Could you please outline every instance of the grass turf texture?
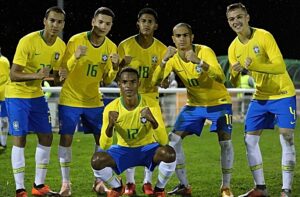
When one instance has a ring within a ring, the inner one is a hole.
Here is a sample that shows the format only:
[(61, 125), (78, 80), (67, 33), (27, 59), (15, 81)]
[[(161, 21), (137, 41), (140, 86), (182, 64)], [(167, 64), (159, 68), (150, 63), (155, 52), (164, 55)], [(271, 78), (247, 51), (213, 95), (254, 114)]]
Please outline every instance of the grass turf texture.
[[(189, 182), (192, 186), (193, 196), (197, 196), (214, 197), (219, 196), (219, 191), (221, 180), (220, 155), (220, 148), (218, 143), (216, 134), (208, 132), (208, 125), (204, 129), (200, 138), (196, 136), (190, 136), (184, 139), (183, 144), (186, 157), (186, 164)], [(90, 165), (90, 160), (94, 147), (94, 143), (92, 135), (85, 135), (79, 132), (74, 135), (73, 146), (73, 157), (71, 170), (72, 190), (73, 197), (90, 197), (97, 196), (92, 191), (92, 185), (94, 180)], [(265, 130), (260, 141), (260, 145), (263, 156), (265, 177), (270, 196), (279, 196), (281, 189), (281, 151), (278, 130)], [(235, 123), (232, 139), (234, 147), (235, 159), (231, 185), (234, 195), (237, 196), (247, 191), (253, 187), (253, 182), (251, 173), (248, 166), (245, 151), (243, 125), (239, 123)], [(11, 197), (15, 195), (15, 185), (12, 172), (10, 158), (12, 136), (8, 136), (8, 146), (6, 150), (0, 154), (0, 197)], [(60, 171), (57, 153), (59, 139), (59, 135), (55, 132), (51, 153), (51, 157), (46, 180), (46, 184), (50, 185), (52, 190), (59, 191), (61, 184)], [(35, 163), (34, 159), (36, 144), (36, 135), (31, 134), (27, 136), (27, 144), (25, 150), (26, 169), (25, 180), (25, 184), (29, 194), (34, 180)], [(300, 168), (298, 164), (295, 169), (295, 174), (293, 188), (293, 197), (300, 196)], [(142, 196), (143, 167), (137, 167), (136, 172), (137, 195)], [(295, 140), (297, 155), (299, 159), (300, 149), (300, 143), (299, 136), (300, 124), (299, 120), (295, 135)], [(167, 192), (179, 183), (174, 174), (166, 188)], [(153, 176), (153, 183), (155, 183), (157, 178), (157, 168)], [(124, 182), (126, 178), (122, 175)]]

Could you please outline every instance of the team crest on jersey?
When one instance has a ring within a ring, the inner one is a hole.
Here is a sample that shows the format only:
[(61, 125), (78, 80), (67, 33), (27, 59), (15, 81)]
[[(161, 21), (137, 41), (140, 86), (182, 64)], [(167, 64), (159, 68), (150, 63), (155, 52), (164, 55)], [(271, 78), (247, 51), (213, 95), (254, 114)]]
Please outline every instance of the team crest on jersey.
[(140, 119), (142, 124), (145, 124), (147, 121), (148, 120), (144, 117), (140, 117), (142, 118)]
[(260, 50), (258, 46), (254, 46), (253, 49), (255, 54), (259, 54), (260, 52)]
[(198, 64), (197, 63), (195, 68), (197, 73), (200, 74), (202, 72), (202, 68), (201, 65)]
[(152, 65), (158, 64), (157, 63), (158, 61), (158, 57), (155, 55), (153, 55), (151, 59)]
[(54, 57), (56, 61), (57, 60), (58, 60), (60, 56), (60, 53), (56, 52), (55, 53)]
[(105, 62), (108, 60), (108, 55), (104, 54), (102, 56), (102, 61)]
[(18, 121), (14, 121), (13, 124), (14, 131), (15, 130), (17, 130), (18, 132), (19, 128), (19, 122)]

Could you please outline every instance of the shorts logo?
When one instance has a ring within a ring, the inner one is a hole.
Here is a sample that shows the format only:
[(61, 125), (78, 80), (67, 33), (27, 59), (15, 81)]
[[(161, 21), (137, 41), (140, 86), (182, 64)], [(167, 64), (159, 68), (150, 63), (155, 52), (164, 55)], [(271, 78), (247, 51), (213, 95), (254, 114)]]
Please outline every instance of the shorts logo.
[(145, 117), (141, 117), (141, 123), (144, 124), (148, 121), (147, 120)]
[(19, 122), (18, 121), (14, 121), (13, 124), (13, 126), (14, 130), (18, 131), (19, 129)]
[(55, 53), (55, 57), (54, 55), (55, 60), (58, 60), (60, 56), (60, 53), (56, 52)]
[(104, 54), (102, 56), (102, 61), (106, 62), (108, 59), (108, 55)]
[(292, 125), (296, 123), (291, 121), (290, 124), (292, 124)]

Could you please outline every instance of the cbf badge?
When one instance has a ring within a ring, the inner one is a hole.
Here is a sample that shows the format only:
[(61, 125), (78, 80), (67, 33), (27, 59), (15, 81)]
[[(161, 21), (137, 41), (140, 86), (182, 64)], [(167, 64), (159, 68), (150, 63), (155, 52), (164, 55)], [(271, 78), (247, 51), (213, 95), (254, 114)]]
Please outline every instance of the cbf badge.
[(59, 59), (60, 55), (60, 53), (56, 52), (55, 51), (54, 59), (57, 60)]
[(151, 59), (151, 61), (152, 65), (156, 65), (158, 61), (158, 57), (155, 55), (153, 55)]
[(260, 50), (258, 46), (254, 46), (253, 49), (255, 54), (259, 54), (260, 52)]
[(108, 60), (108, 55), (104, 54), (102, 56), (102, 61), (105, 62)]
[(202, 68), (200, 64), (196, 64), (196, 67), (195, 68), (197, 73), (200, 74), (202, 72)]
[(142, 124), (146, 124), (147, 120), (145, 117), (141, 117), (140, 119)]

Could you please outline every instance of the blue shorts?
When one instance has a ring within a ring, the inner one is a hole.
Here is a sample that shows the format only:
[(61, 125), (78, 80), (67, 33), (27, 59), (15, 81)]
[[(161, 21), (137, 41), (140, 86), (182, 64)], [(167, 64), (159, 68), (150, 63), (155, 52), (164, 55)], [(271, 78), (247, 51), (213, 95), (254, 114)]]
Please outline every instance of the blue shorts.
[(153, 143), (144, 146), (136, 147), (127, 147), (116, 145), (111, 146), (106, 152), (112, 157), (116, 164), (116, 168), (113, 168), (116, 174), (120, 174), (125, 170), (132, 167), (139, 166), (145, 166), (151, 171), (153, 171), (157, 164), (153, 163), (153, 158), (155, 154), (156, 150), (161, 146), (157, 143)]
[(29, 132), (42, 133), (47, 134), (52, 133), (51, 120), (50, 112), (46, 101), (44, 96), (36, 98), (6, 98), (6, 106), (8, 114), (9, 120), (9, 133), (14, 136), (25, 136)]
[(81, 123), (80, 128), (81, 129), (86, 133), (100, 134), (101, 129), (102, 125), (102, 119), (104, 107), (88, 108), (77, 107), (73, 107), (61, 105), (59, 105), (59, 124), (60, 126), (59, 130), (59, 134), (69, 134), (73, 135), (75, 131), (76, 127), (80, 123)]
[(0, 117), (7, 117), (8, 116), (7, 113), (5, 101), (0, 101)]
[(284, 128), (295, 129), (296, 123), (296, 96), (286, 98), (274, 100), (252, 100), (247, 111), (245, 127), (245, 132), (249, 132), (254, 131), (265, 129), (274, 129), (276, 123), (280, 128)]
[(200, 136), (206, 119), (212, 121), (210, 129), (211, 132), (224, 131), (230, 134), (232, 131), (232, 111), (231, 104), (224, 104), (222, 105), (205, 107), (197, 106), (184, 106), (178, 116), (175, 123), (174, 131), (184, 131)]

